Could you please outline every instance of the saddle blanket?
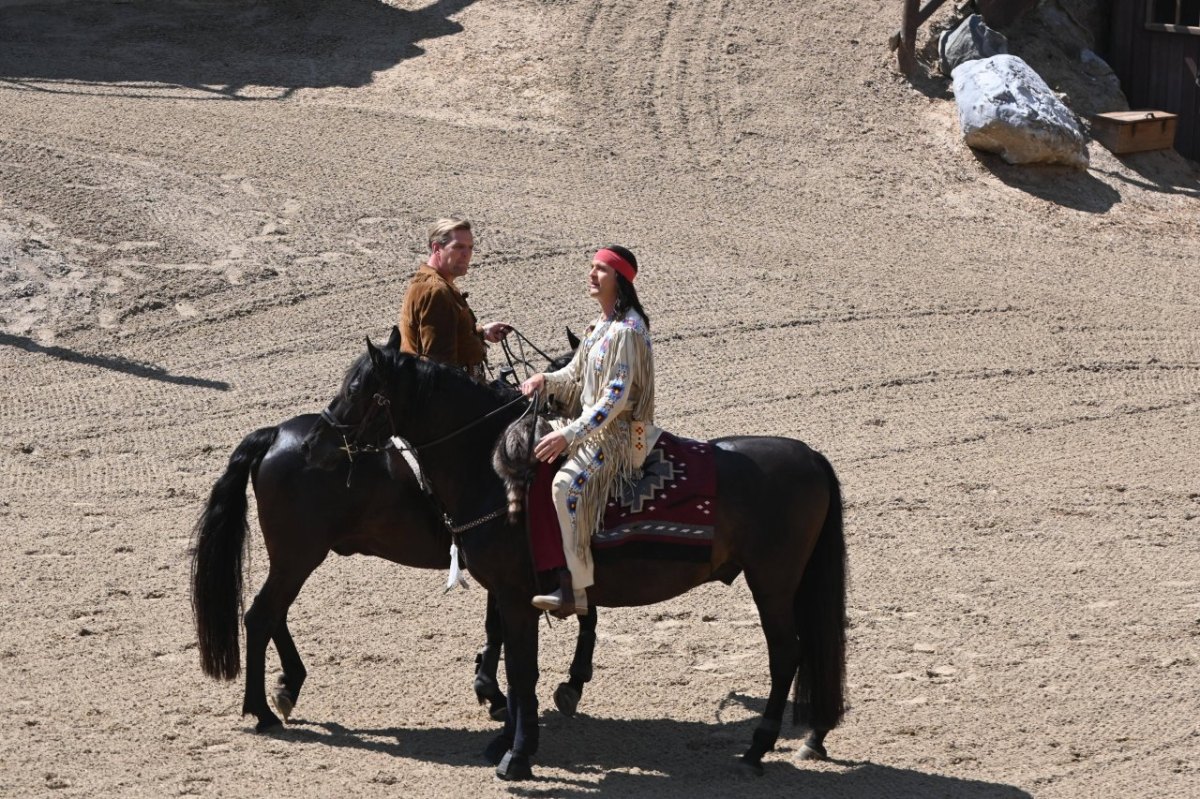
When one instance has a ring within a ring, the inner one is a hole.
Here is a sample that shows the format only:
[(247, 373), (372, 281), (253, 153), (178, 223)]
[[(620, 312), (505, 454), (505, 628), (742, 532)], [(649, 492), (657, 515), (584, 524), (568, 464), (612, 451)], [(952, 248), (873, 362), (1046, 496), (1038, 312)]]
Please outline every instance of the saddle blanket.
[[(644, 463), (640, 480), (619, 490), (619, 496), (610, 497), (604, 515), (602, 530), (594, 535), (591, 543), (594, 559), (597, 563), (616, 556), (685, 561), (701, 563), (710, 562), (717, 507), (715, 454), (711, 443), (677, 437), (663, 431)], [(532, 551), (536, 570), (543, 571), (566, 566), (561, 535), (550, 487), (559, 464), (540, 464), (528, 497), (528, 513)]]

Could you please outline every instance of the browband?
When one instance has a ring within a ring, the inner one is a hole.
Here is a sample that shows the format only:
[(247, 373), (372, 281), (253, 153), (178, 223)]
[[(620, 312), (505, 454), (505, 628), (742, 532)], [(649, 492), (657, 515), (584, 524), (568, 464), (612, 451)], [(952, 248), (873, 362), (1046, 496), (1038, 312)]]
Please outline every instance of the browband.
[(597, 251), (593, 260), (598, 261), (612, 268), (619, 274), (632, 283), (636, 275), (636, 271), (630, 263), (616, 252), (610, 249), (605, 248)]

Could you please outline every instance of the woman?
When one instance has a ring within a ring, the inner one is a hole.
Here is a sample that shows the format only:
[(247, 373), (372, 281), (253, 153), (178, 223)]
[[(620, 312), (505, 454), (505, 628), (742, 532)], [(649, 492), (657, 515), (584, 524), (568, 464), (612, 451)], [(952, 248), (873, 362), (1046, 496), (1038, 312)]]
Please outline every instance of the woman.
[(556, 372), (535, 375), (522, 383), (522, 392), (527, 396), (543, 390), (574, 418), (569, 424), (543, 437), (535, 447), (535, 457), (549, 463), (567, 451), (568, 458), (554, 478), (552, 493), (561, 528), (569, 577), (555, 593), (533, 597), (533, 606), (562, 615), (587, 613), (587, 588), (594, 583), (590, 540), (602, 520), (605, 506), (614, 487), (635, 478), (660, 431), (654, 424), (654, 373), (648, 320), (633, 285), (638, 269), (635, 256), (625, 247), (611, 245), (596, 252), (589, 271), (588, 292), (602, 310), (569, 364)]

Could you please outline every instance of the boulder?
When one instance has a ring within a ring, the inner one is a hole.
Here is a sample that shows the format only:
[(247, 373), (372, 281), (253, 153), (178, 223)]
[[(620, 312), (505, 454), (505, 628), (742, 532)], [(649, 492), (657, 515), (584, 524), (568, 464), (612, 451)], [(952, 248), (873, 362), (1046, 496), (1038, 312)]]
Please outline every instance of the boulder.
[(953, 89), (958, 107), (960, 124), (966, 143), (974, 148), (999, 154), (1011, 164), (1056, 163), (1086, 169), (1089, 163), (1085, 136), (1073, 113), (1062, 103), (1036, 72), (1017, 56), (1002, 54), (985, 59), (968, 61), (952, 71)]
[(975, 0), (974, 4), (989, 25), (995, 28), (1006, 28), (1029, 11), (1038, 5), (1039, 0)]
[(1044, 0), (1035, 8), (1004, 31), (1009, 38), (1010, 52), (1023, 58), (1053, 90), (1069, 97), (1068, 104), (1076, 114), (1085, 119), (1097, 113), (1127, 110), (1128, 104), (1116, 76), (1111, 69), (1096, 53), (1097, 43), (1105, 40), (1108, 9), (1106, 5), (1090, 0)]
[(981, 15), (973, 14), (964, 19), (958, 27), (943, 33), (939, 40), (939, 54), (942, 73), (949, 76), (954, 68), (967, 61), (987, 58), (995, 55), (1008, 53), (1008, 43), (1006, 37), (988, 26)]

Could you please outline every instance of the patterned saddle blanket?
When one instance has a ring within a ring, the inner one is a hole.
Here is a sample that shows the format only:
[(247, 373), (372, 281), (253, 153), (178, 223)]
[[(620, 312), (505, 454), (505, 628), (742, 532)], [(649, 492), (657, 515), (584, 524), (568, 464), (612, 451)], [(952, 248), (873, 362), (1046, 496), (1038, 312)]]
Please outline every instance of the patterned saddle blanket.
[[(710, 561), (717, 513), (716, 476), (714, 448), (710, 443), (677, 437), (664, 431), (645, 460), (641, 479), (608, 500), (601, 530), (591, 541), (594, 560), (598, 562), (617, 557), (647, 558), (705, 563)], [(558, 464), (540, 464), (527, 500), (532, 548), (536, 570), (543, 571), (565, 566), (561, 534), (551, 492), (551, 485)]]

